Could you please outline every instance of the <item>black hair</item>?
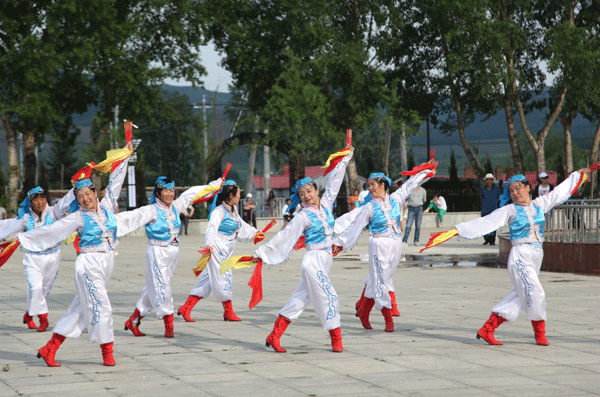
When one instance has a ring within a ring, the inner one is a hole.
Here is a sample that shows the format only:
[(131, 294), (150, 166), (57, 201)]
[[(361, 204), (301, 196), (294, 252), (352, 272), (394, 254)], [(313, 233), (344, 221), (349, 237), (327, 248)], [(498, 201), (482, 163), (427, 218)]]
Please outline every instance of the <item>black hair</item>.
[(46, 190), (43, 190), (40, 192), (32, 194), (29, 198), (31, 202), (32, 201), (35, 199), (39, 197), (46, 198), (47, 201), (48, 199), (48, 194)]
[(231, 195), (236, 195), (239, 188), (237, 185), (224, 185), (221, 191), (217, 196), (216, 206), (218, 206), (223, 202), (227, 200)]
[[(160, 195), (163, 189), (166, 189), (163, 187), (158, 184), (157, 184), (154, 189), (153, 195), (154, 193), (155, 197), (160, 198)], [(174, 181), (170, 179), (165, 179), (158, 182), (161, 184), (167, 184), (174, 183)]]

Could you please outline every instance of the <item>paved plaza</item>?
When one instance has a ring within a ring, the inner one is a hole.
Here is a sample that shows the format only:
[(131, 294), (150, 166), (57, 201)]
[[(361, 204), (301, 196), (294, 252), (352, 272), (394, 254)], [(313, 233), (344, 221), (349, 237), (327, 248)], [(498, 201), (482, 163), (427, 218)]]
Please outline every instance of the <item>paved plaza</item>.
[[(78, 340), (66, 339), (55, 357), (61, 368), (49, 368), (35, 354), (51, 337), (51, 329), (71, 302), (75, 289), (73, 275), (75, 253), (71, 246), (62, 246), (63, 261), (49, 301), (49, 331), (42, 333), (27, 329), (21, 320), (26, 306), (26, 285), (22, 263), (22, 252), (17, 252), (0, 270), (0, 396), (418, 396), (579, 396), (600, 395), (600, 278), (592, 276), (543, 272), (540, 277), (546, 291), (548, 314), (547, 331), (550, 347), (536, 346), (532, 327), (523, 314), (516, 322), (502, 324), (495, 334), (505, 345), (493, 347), (474, 337), (488, 317), (492, 307), (511, 290), (506, 270), (495, 266), (498, 247), (481, 246), (483, 239), (468, 241), (456, 238), (417, 257), (419, 247), (404, 245), (407, 261), (401, 263), (394, 279), (401, 318), (394, 318), (396, 331), (386, 334), (382, 314), (374, 309), (371, 315), (372, 330), (365, 330), (354, 314), (354, 304), (359, 297), (367, 271), (367, 233), (363, 233), (356, 247), (335, 259), (330, 278), (339, 296), (344, 353), (332, 353), (328, 331), (324, 331), (311, 306), (288, 328), (280, 342), (289, 353), (279, 354), (264, 346), (280, 308), (285, 304), (300, 280), (300, 263), (304, 251), (294, 252), (284, 265), (263, 268), (264, 299), (254, 310), (247, 309), (252, 290), (247, 285), (253, 269), (234, 270), (234, 308), (242, 323), (224, 322), (222, 306), (211, 297), (200, 301), (191, 314), (197, 321), (190, 324), (175, 316), (175, 338), (165, 339), (163, 321), (151, 314), (142, 321), (141, 330), (148, 335), (136, 338), (122, 326), (132, 312), (144, 284), (144, 263), (147, 241), (143, 232), (122, 239), (108, 292), (113, 305), (116, 367), (103, 367), (100, 347), (89, 342), (86, 332)], [(192, 273), (204, 235), (182, 236), (180, 262), (172, 283), (177, 310), (197, 280)], [(235, 255), (252, 254), (254, 245), (238, 243)], [(422, 229), (421, 244), (436, 229)], [(266, 235), (268, 240), (281, 226), (277, 226)]]

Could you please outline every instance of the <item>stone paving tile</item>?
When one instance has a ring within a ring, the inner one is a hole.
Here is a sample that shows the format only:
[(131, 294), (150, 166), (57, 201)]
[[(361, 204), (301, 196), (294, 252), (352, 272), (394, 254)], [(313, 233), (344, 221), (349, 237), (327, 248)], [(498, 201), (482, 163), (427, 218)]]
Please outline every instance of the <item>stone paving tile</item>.
[[(600, 316), (597, 312), (600, 297), (597, 277), (542, 272), (540, 277), (545, 288), (548, 304), (547, 331), (551, 346), (535, 346), (531, 325), (523, 315), (513, 323), (503, 325), (496, 334), (505, 346), (489, 346), (474, 335), (488, 317), (490, 310), (511, 288), (505, 269), (482, 267), (438, 267), (439, 263), (451, 263), (453, 256), (497, 252), (497, 247), (482, 247), (480, 241), (450, 240), (445, 247), (420, 258), (420, 262), (402, 262), (395, 276), (396, 295), (402, 316), (394, 319), (397, 331), (386, 334), (382, 314), (374, 310), (371, 315), (372, 330), (365, 330), (354, 315), (354, 304), (360, 295), (368, 268), (359, 255), (366, 256), (368, 237), (364, 234), (355, 248), (335, 259), (330, 277), (339, 297), (344, 353), (332, 354), (329, 336), (310, 307), (288, 329), (280, 341), (289, 353), (279, 355), (263, 345), (278, 313), (300, 281), (299, 265), (303, 252), (294, 252), (288, 262), (276, 267), (264, 267), (263, 274), (264, 299), (254, 310), (247, 310), (251, 291), (247, 284), (253, 269), (243, 269), (234, 273), (234, 310), (244, 321), (236, 323), (222, 321), (223, 307), (211, 297), (201, 300), (192, 313), (197, 322), (187, 323), (175, 315), (175, 338), (164, 338), (164, 323), (152, 313), (143, 320), (142, 329), (148, 336), (141, 338), (123, 330), (123, 324), (132, 313), (144, 283), (143, 253), (146, 249), (146, 239), (141, 235), (124, 239), (118, 249), (117, 263), (109, 289), (113, 309), (116, 367), (103, 367), (99, 346), (89, 343), (87, 332), (76, 340), (67, 340), (56, 354), (61, 368), (49, 368), (34, 355), (50, 338), (52, 332), (39, 333), (25, 329), (21, 321), (26, 301), (21, 252), (17, 252), (0, 271), (0, 396), (57, 396), (74, 395), (99, 396), (163, 396), (173, 390), (179, 395), (210, 396), (366, 396), (583, 396), (600, 395)], [(203, 236), (182, 237), (180, 263), (172, 282), (175, 310), (184, 302), (197, 279), (191, 274)], [(74, 257), (71, 247), (63, 247), (63, 264), (49, 300), (51, 328), (74, 298), (73, 270)], [(253, 245), (238, 244), (234, 255), (249, 254), (255, 249)], [(420, 247), (404, 246), (406, 255), (415, 255)]]

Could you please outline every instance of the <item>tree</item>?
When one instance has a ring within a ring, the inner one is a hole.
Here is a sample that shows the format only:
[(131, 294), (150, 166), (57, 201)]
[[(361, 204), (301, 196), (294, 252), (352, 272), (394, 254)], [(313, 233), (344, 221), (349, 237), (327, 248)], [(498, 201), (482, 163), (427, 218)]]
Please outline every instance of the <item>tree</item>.
[[(219, 2), (205, 2), (205, 29), (207, 36), (225, 56), (222, 63), (232, 74), (237, 83), (248, 92), (248, 106), (266, 122), (272, 122), (262, 112), (272, 97), (278, 95), (275, 85), (285, 88), (282, 78), (292, 63), (301, 64), (304, 82), (319, 89), (327, 102), (327, 114), (340, 144), (345, 141), (345, 130), (350, 127), (358, 134), (372, 118), (379, 99), (383, 82), (382, 73), (373, 54), (379, 30), (373, 27), (384, 25), (389, 5), (383, 3), (377, 8), (368, 0), (341, 2), (330, 0), (317, 0), (307, 3), (297, 0), (288, 0), (275, 2), (244, 0), (226, 0)], [(355, 164), (352, 160), (348, 167), (351, 188), (359, 188)], [(270, 135), (277, 134), (280, 129), (270, 130)]]
[(393, 68), (391, 74), (396, 78), (401, 77), (402, 87), (399, 92), (413, 93), (406, 100), (417, 98), (421, 103), (421, 116), (427, 116), (429, 112), (434, 111), (441, 123), (440, 128), (448, 133), (458, 131), (460, 141), (463, 149), (475, 173), (481, 176), (482, 166), (476, 152), (466, 138), (465, 127), (474, 120), (475, 115), (482, 110), (487, 112), (493, 105), (485, 94), (491, 88), (487, 86), (485, 60), (481, 55), (481, 50), (476, 29), (480, 20), (485, 18), (487, 9), (479, 1), (447, 0), (431, 2), (419, 0), (406, 0), (391, 12), (389, 26), (382, 35), (381, 46), (382, 61)]
[(81, 156), (78, 156), (75, 147), (75, 141), (81, 130), (72, 128), (72, 116), (69, 115), (60, 120), (53, 122), (53, 129), (51, 134), (54, 139), (49, 157), (47, 160), (48, 176), (50, 183), (50, 187), (56, 189), (67, 189), (71, 187), (71, 177), (84, 165), (84, 161), (81, 161)]

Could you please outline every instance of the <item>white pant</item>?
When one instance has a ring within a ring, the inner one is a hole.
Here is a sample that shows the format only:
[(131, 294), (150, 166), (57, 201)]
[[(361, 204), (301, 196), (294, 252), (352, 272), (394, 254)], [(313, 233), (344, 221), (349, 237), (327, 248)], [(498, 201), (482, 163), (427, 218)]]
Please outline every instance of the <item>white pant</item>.
[(377, 238), (369, 237), (369, 275), (365, 281), (366, 286), (365, 293), (365, 298), (375, 299), (375, 308), (382, 311), (383, 307), (390, 309), (392, 308), (391, 299), (388, 292), (395, 292), (393, 284), (393, 276), (399, 264), (402, 250), (402, 238), (380, 237)]
[(340, 327), (340, 320), (338, 296), (329, 279), (328, 275), (332, 265), (332, 255), (331, 250), (309, 250), (304, 256), (301, 267), (302, 280), (285, 306), (280, 310), (279, 314), (293, 321), (295, 321), (306, 308), (312, 302), (315, 311), (325, 330), (332, 330)]
[(61, 258), (60, 250), (56, 252), (47, 254), (36, 254), (25, 252), (23, 260), (24, 270), (28, 286), (27, 303), (27, 311), (31, 316), (45, 314), (49, 313), (46, 299), (50, 292), (54, 282), (58, 274)]
[(180, 251), (178, 246), (173, 245), (169, 245), (165, 247), (148, 245), (145, 264), (146, 284), (142, 291), (141, 296), (136, 305), (139, 311), (141, 316), (146, 316), (155, 308), (157, 317), (160, 318), (173, 314), (174, 310), (171, 283), (172, 278), (177, 266)]
[(232, 240), (217, 239), (213, 246), (213, 253), (207, 265), (206, 269), (202, 272), (196, 285), (189, 294), (204, 298), (208, 297), (212, 291), (217, 301), (223, 302), (232, 300), (232, 290), (233, 274), (231, 270), (227, 271), (224, 275), (220, 273), (220, 264), (231, 256), (235, 247), (236, 241)]
[(84, 329), (88, 329), (90, 342), (101, 344), (109, 343), (114, 341), (112, 310), (111, 304), (107, 292), (107, 285), (114, 268), (114, 251), (107, 252), (85, 253), (78, 255), (75, 265), (75, 283), (77, 292), (71, 304), (53, 329), (54, 332), (69, 338), (78, 338)]
[(538, 277), (543, 257), (543, 251), (540, 244), (525, 244), (512, 247), (510, 252), (507, 266), (509, 277), (513, 286), (510, 294), (499, 302), (492, 310), (508, 321), (512, 321), (516, 320), (521, 311), (526, 311), (528, 320), (533, 321), (546, 320), (546, 305), (545, 294)]

